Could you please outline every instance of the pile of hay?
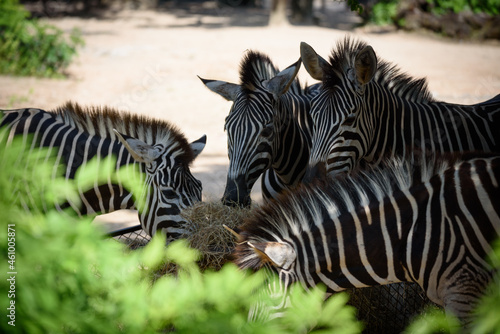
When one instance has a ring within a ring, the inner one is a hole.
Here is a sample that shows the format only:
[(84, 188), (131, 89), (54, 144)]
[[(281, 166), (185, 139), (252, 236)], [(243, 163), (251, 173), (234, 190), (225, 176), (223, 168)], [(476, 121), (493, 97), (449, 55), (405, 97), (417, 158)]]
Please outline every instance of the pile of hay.
[[(208, 202), (201, 202), (180, 212), (182, 216), (188, 223), (186, 226), (189, 232), (185, 237), (191, 248), (198, 250), (200, 254), (200, 258), (197, 263), (201, 272), (207, 269), (216, 271), (222, 268), (223, 265), (230, 260), (230, 256), (235, 245), (236, 237), (223, 226), (224, 225), (232, 229), (242, 224), (244, 218), (248, 216), (251, 208), (229, 207), (224, 205), (219, 201), (212, 201)], [(155, 270), (151, 278), (153, 282), (164, 275), (172, 275), (176, 276), (178, 272), (178, 268), (176, 264), (167, 262)], [(124, 236), (120, 241), (126, 243), (131, 250), (144, 247), (147, 243), (142, 240), (127, 241), (128, 237)]]
[(189, 222), (188, 227), (190, 234), (187, 239), (191, 247), (198, 250), (201, 254), (201, 258), (199, 264), (201, 270), (210, 269), (219, 270), (228, 259), (235, 245), (236, 239), (223, 225), (233, 229), (242, 224), (244, 218), (248, 216), (251, 208), (230, 207), (222, 204), (219, 200), (209, 202), (201, 202), (183, 211), (181, 215)]
[[(231, 207), (225, 205), (218, 201), (200, 202), (182, 211), (181, 216), (189, 222), (186, 227), (190, 231), (186, 238), (191, 248), (198, 250), (200, 253), (200, 259), (198, 263), (200, 270), (203, 271), (207, 269), (218, 270), (228, 261), (235, 245), (236, 237), (227, 230), (223, 225), (233, 229), (242, 224), (244, 219), (249, 215), (251, 208)], [(133, 232), (113, 237), (117, 240), (127, 245), (128, 249), (133, 250), (144, 247), (151, 239), (143, 230)], [(154, 279), (158, 278), (164, 275), (175, 275), (177, 271), (177, 266), (171, 263), (167, 263), (155, 273)]]

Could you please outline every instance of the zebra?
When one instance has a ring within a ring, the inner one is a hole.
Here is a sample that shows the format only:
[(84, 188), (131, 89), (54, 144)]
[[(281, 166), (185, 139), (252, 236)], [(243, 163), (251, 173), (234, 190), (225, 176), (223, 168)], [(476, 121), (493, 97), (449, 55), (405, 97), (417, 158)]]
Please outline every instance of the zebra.
[(386, 154), (412, 156), (413, 148), (435, 152), (461, 152), (478, 150), (496, 153), (500, 148), (500, 133), (495, 130), (500, 124), (500, 94), (486, 102), (473, 105), (461, 105), (435, 101), (431, 96), (425, 79), (415, 79), (401, 72), (396, 66), (384, 61), (379, 61), (372, 47), (363, 42), (346, 37), (343, 42), (338, 42), (337, 49), (333, 50), (329, 62), (322, 58), (307, 44), (302, 42), (300, 48), (302, 60), (306, 69), (312, 77), (322, 82), (321, 92), (312, 100), (311, 116), (314, 124), (313, 142), (306, 179), (310, 180), (315, 177), (352, 171), (357, 165), (378, 164)]
[[(270, 288), (280, 301), (276, 311), (281, 310), (287, 303), (287, 288), (296, 281), (307, 289), (323, 283), (329, 294), (351, 288), (360, 288), (400, 282), (415, 282), (423, 289), (430, 300), (444, 307), (446, 312), (457, 316), (465, 326), (471, 319), (471, 311), (498, 268), (491, 267), (487, 258), (493, 254), (491, 245), (500, 235), (500, 155), (473, 152), (439, 157), (416, 158), (415, 163), (403, 158), (391, 158), (374, 167), (370, 166), (353, 174), (344, 174), (330, 180), (324, 179), (308, 184), (303, 184), (300, 188), (256, 209), (236, 231), (239, 240), (233, 254), (235, 263), (242, 269), (262, 269), (279, 273), (279, 287)], [(257, 309), (254, 314), (268, 313)]]
[(228, 135), (228, 154), (230, 162), (225, 190), (222, 200), (227, 206), (236, 204), (246, 206), (250, 204), (250, 192), (258, 177), (262, 175), (262, 189), (264, 199), (274, 198), (285, 189), (295, 187), (303, 177), (309, 157), (309, 149), (311, 145), (311, 134), (312, 122), (309, 114), (310, 100), (318, 93), (319, 85), (302, 88), (296, 76), (301, 64), (300, 60), (280, 72), (267, 55), (254, 51), (250, 51), (243, 57), (240, 68), (240, 85), (223, 81), (200, 79), (211, 90), (233, 103), (225, 122), (225, 129)]
[[(29, 154), (39, 147), (48, 148), (48, 154), (53, 154), (56, 158), (53, 176), (63, 176), (67, 180), (74, 179), (77, 172), (84, 169), (86, 164), (96, 156), (100, 161), (109, 156), (116, 156), (116, 170), (125, 165), (130, 165), (140, 173), (144, 187), (142, 194), (135, 194), (138, 199), (144, 199), (145, 209), (139, 209), (138, 215), (143, 230), (151, 236), (158, 232), (166, 234), (168, 242), (186, 233), (184, 226), (185, 221), (180, 214), (182, 209), (201, 200), (202, 184), (190, 173), (190, 164), (201, 153), (206, 143), (206, 135), (189, 144), (184, 135), (173, 125), (165, 121), (118, 111), (109, 107), (82, 107), (75, 103), (69, 102), (53, 111), (30, 108), (0, 111), (0, 126), (8, 129), (0, 140), (5, 143), (10, 143), (15, 135), (23, 136), (27, 142), (23, 154)], [(70, 206), (79, 216), (110, 212), (121, 209), (137, 209), (137, 201), (119, 180), (112, 180), (108, 177), (108, 181), (96, 182), (91, 189), (82, 189), (78, 185), (78, 190), (81, 203), (76, 203), (69, 198), (65, 206), (58, 206), (60, 210)], [(62, 164), (64, 170), (63, 175), (57, 173)]]

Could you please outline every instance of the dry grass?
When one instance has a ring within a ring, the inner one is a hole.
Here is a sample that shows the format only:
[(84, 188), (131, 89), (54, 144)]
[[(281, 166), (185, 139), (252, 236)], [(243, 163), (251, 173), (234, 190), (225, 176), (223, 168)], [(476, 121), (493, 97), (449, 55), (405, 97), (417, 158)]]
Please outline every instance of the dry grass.
[[(201, 271), (208, 269), (215, 271), (221, 269), (224, 264), (229, 261), (229, 258), (235, 245), (235, 236), (222, 226), (225, 225), (230, 228), (234, 228), (241, 224), (243, 220), (249, 213), (251, 209), (249, 208), (229, 207), (224, 205), (219, 201), (210, 201), (208, 202), (202, 202), (182, 211), (181, 215), (189, 222), (187, 226), (190, 233), (186, 238), (191, 248), (198, 250), (200, 254), (198, 265)], [(154, 273), (153, 281), (164, 275), (176, 275), (178, 269), (176, 264), (172, 263), (166, 263)]]
[[(191, 248), (198, 250), (200, 254), (200, 258), (198, 264), (201, 271), (208, 269), (215, 270), (219, 270), (229, 259), (235, 245), (235, 236), (222, 226), (224, 225), (233, 229), (243, 223), (244, 218), (249, 215), (251, 208), (230, 207), (224, 205), (218, 200), (204, 202), (198, 203), (191, 207), (182, 211), (181, 215), (189, 222), (186, 227), (191, 232), (186, 238)], [(127, 245), (130, 250), (142, 248), (149, 242), (150, 238), (142, 230), (127, 234), (114, 238)], [(172, 263), (166, 263), (155, 272), (153, 280), (165, 275), (176, 275), (177, 271), (177, 266)]]
[(243, 220), (249, 213), (251, 209), (249, 208), (229, 207), (224, 205), (219, 201), (211, 201), (199, 203), (183, 211), (182, 216), (189, 222), (189, 229), (191, 232), (187, 239), (191, 247), (198, 250), (201, 254), (201, 258), (199, 264), (201, 270), (209, 269), (218, 270), (228, 259), (235, 245), (235, 237), (227, 230), (222, 226), (225, 225), (230, 228), (234, 228), (242, 224)]

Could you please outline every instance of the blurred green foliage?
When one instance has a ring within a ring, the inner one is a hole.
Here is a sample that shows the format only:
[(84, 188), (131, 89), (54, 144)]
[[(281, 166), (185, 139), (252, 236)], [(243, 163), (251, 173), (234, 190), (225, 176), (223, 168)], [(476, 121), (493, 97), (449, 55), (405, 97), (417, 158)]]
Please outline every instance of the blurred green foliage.
[[(45, 159), (47, 152), (25, 154), (27, 139), (16, 138), (6, 147), (7, 132), (0, 132), (0, 212), (2, 224), (0, 231), (0, 251), (2, 255), (0, 285), (2, 318), (0, 332), (21, 333), (155, 333), (173, 330), (177, 333), (302, 333), (306, 329), (317, 327), (316, 333), (334, 332), (359, 333), (362, 327), (355, 319), (355, 309), (345, 305), (348, 296), (340, 293), (323, 304), (323, 292), (318, 289), (306, 294), (298, 285), (292, 289), (291, 302), (295, 306), (281, 318), (268, 322), (247, 322), (248, 311), (257, 300), (270, 305), (270, 299), (263, 298), (267, 285), (264, 275), (242, 272), (229, 263), (218, 272), (200, 271), (196, 264), (197, 252), (187, 247), (184, 241), (174, 242), (165, 249), (165, 239), (161, 235), (155, 236), (147, 246), (139, 250), (129, 251), (120, 243), (113, 239), (106, 239), (103, 232), (91, 223), (90, 219), (80, 219), (71, 215), (71, 211), (61, 212), (50, 209), (51, 205), (68, 197), (78, 198), (72, 180), (52, 179), (54, 159)], [(179, 270), (177, 276), (163, 276), (155, 280), (151, 279), (160, 267), (175, 262)], [(94, 180), (92, 169), (102, 169), (105, 164), (88, 165), (78, 177), (79, 182), (92, 184)], [(45, 205), (47, 209), (26, 211), (24, 207)], [(5, 317), (6, 313), (16, 318)], [(14, 310), (7, 310), (13, 304)], [(30, 200), (19, 200), (26, 197)]]
[(68, 40), (61, 29), (41, 22), (36, 19), (30, 17), (30, 13), (19, 4), (19, 0), (0, 0), (0, 74), (7, 74), (27, 76), (56, 77), (61, 76), (77, 52), (77, 47), (84, 44), (79, 31), (75, 29), (71, 32)]
[(347, 4), (349, 7), (351, 11), (360, 13), (360, 15), (363, 11), (363, 7), (360, 5), (359, 0), (346, 0)]
[[(426, 0), (428, 5), (423, 7), (428, 11), (439, 16), (449, 12), (458, 13), (465, 11), (471, 11), (477, 13), (485, 13), (491, 15), (498, 15), (500, 12), (500, 0)], [(403, 21), (396, 22), (398, 7), (401, 1), (399, 0), (378, 0), (368, 12), (367, 20), (378, 25), (386, 25), (395, 23), (399, 26), (405, 25)]]
[(452, 334), (459, 333), (461, 329), (459, 322), (456, 318), (450, 315), (445, 314), (444, 310), (431, 307), (426, 310), (425, 313), (417, 317), (408, 327), (405, 332), (413, 334), (429, 334), (440, 333), (444, 334), (447, 333)]
[(370, 21), (378, 25), (385, 25), (392, 24), (393, 20), (396, 15), (399, 1), (397, 0), (379, 0), (373, 7), (370, 13)]
[[(500, 273), (497, 272), (497, 274), (494, 280), (490, 285), (481, 302), (476, 310), (476, 314), (477, 320), (471, 332), (475, 334), (486, 333), (491, 333), (500, 334), (500, 316), (499, 318), (500, 310)], [(500, 240), (498, 240), (493, 247), (493, 254), (489, 259), (494, 267), (500, 268)]]
[(427, 0), (433, 13), (440, 15), (444, 14), (450, 11), (455, 13), (459, 13), (463, 11), (468, 10), (472, 11), (476, 13), (484, 13), (492, 15), (497, 15), (500, 11), (500, 0)]

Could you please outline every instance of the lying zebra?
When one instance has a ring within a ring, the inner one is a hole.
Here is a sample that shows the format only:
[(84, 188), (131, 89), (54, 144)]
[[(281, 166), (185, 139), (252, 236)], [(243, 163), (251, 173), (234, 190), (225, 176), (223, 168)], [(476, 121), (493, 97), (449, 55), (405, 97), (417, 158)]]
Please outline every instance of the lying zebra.
[[(77, 171), (87, 164), (91, 159), (97, 157), (101, 159), (112, 155), (117, 158), (116, 169), (131, 164), (141, 173), (144, 185), (143, 194), (135, 194), (137, 198), (145, 200), (146, 209), (139, 211), (139, 218), (143, 229), (151, 236), (158, 232), (166, 233), (168, 239), (174, 239), (186, 232), (183, 226), (185, 222), (180, 215), (181, 209), (201, 200), (202, 184), (190, 173), (190, 164), (204, 148), (206, 140), (205, 136), (189, 144), (183, 134), (170, 123), (141, 116), (121, 112), (105, 107), (84, 108), (72, 103), (68, 103), (54, 111), (47, 111), (36, 109), (0, 110), (0, 126), (8, 130), (0, 140), (5, 144), (11, 141), (15, 135), (24, 136), (27, 142), (24, 154), (28, 154), (38, 147), (49, 148), (48, 152), (54, 154), (57, 160), (53, 175), (73, 179)], [(79, 189), (81, 203), (75, 203), (69, 198), (67, 204), (80, 215), (99, 213), (106, 213), (121, 209), (137, 209), (136, 201), (128, 190), (118, 181), (110, 179), (106, 182), (96, 183), (92, 189)], [(63, 175), (58, 175), (57, 168), (64, 166)]]
[[(241, 268), (259, 269), (264, 267), (279, 274), (281, 285), (275, 293), (280, 297), (280, 309), (285, 305), (288, 285), (299, 281), (305, 288), (324, 283), (329, 293), (355, 287), (359, 288), (401, 282), (416, 282), (425, 292), (430, 300), (444, 307), (446, 311), (459, 317), (464, 324), (470, 323), (470, 314), (497, 268), (492, 268), (487, 259), (492, 252), (491, 244), (500, 236), (500, 155), (471, 153), (463, 155), (418, 159), (415, 164), (403, 159), (389, 159), (377, 167), (321, 183), (306, 185), (260, 208), (240, 227), (238, 243), (234, 253), (236, 264)], [(266, 310), (256, 310), (258, 315)]]

